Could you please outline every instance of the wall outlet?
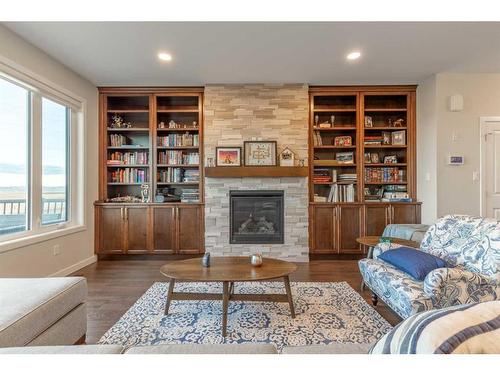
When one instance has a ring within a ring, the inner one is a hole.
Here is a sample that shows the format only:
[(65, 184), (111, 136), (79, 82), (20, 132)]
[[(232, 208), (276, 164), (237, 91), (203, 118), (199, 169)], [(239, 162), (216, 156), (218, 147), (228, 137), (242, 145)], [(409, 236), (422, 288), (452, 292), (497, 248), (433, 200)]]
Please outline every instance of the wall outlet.
[(56, 256), (60, 254), (60, 245), (54, 245), (53, 248), (53, 255)]
[(479, 181), (480, 179), (480, 173), (477, 171), (473, 171), (472, 177), (473, 181)]

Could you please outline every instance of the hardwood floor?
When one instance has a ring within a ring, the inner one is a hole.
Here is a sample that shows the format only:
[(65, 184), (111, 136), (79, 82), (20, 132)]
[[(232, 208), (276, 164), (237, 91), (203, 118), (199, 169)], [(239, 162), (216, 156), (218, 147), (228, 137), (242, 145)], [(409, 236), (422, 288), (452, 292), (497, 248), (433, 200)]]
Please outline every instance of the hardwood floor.
[[(136, 301), (154, 282), (167, 280), (159, 272), (160, 267), (169, 261), (163, 260), (101, 260), (96, 263), (86, 267), (74, 274), (83, 276), (87, 278), (89, 291), (88, 300), (88, 320), (87, 343), (96, 343), (100, 338)], [(356, 260), (314, 260), (308, 263), (298, 263), (298, 270), (289, 276), (291, 281), (335, 282), (346, 281), (371, 304), (370, 299), (371, 293), (366, 288), (364, 292), (360, 291), (361, 279)], [(380, 300), (376, 309), (389, 323), (395, 326), (401, 319)]]

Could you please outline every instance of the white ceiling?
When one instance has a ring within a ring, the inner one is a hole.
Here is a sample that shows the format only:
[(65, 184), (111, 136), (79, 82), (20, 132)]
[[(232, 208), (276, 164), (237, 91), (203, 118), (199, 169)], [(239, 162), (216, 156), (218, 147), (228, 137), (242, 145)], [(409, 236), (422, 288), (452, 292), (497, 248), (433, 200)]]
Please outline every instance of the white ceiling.
[[(198, 85), (210, 83), (274, 83), (345, 84), (404, 84), (417, 83), (434, 73), (449, 72), (500, 73), (500, 23), (371, 23), (367, 22), (331, 23), (245, 23), (103, 22), (43, 22), (7, 22), (6, 26), (98, 86), (115, 85)], [(359, 49), (363, 55), (357, 62), (348, 62), (344, 56), (353, 49)], [(174, 55), (171, 63), (160, 63), (156, 55), (162, 49)]]

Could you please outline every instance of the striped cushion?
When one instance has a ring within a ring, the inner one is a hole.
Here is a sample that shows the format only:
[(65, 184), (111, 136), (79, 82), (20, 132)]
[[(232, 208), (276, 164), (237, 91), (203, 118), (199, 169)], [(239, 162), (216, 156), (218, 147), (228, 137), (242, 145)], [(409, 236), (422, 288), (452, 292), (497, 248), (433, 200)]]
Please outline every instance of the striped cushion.
[(439, 310), (426, 311), (409, 317), (380, 339), (369, 352), (373, 354), (474, 354), (491, 353), (500, 354), (500, 300), (480, 303), (454, 306)]

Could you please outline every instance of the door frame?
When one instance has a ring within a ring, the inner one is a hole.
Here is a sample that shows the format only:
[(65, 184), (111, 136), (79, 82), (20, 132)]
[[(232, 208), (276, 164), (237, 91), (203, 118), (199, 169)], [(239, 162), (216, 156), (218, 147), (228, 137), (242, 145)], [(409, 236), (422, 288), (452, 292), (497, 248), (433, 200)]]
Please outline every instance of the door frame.
[(500, 122), (500, 116), (481, 116), (480, 119), (480, 216), (485, 218), (486, 212), (486, 191), (485, 168), (484, 164), (486, 159), (485, 151), (486, 153), (485, 142), (485, 136), (488, 132), (488, 124), (495, 122)]

